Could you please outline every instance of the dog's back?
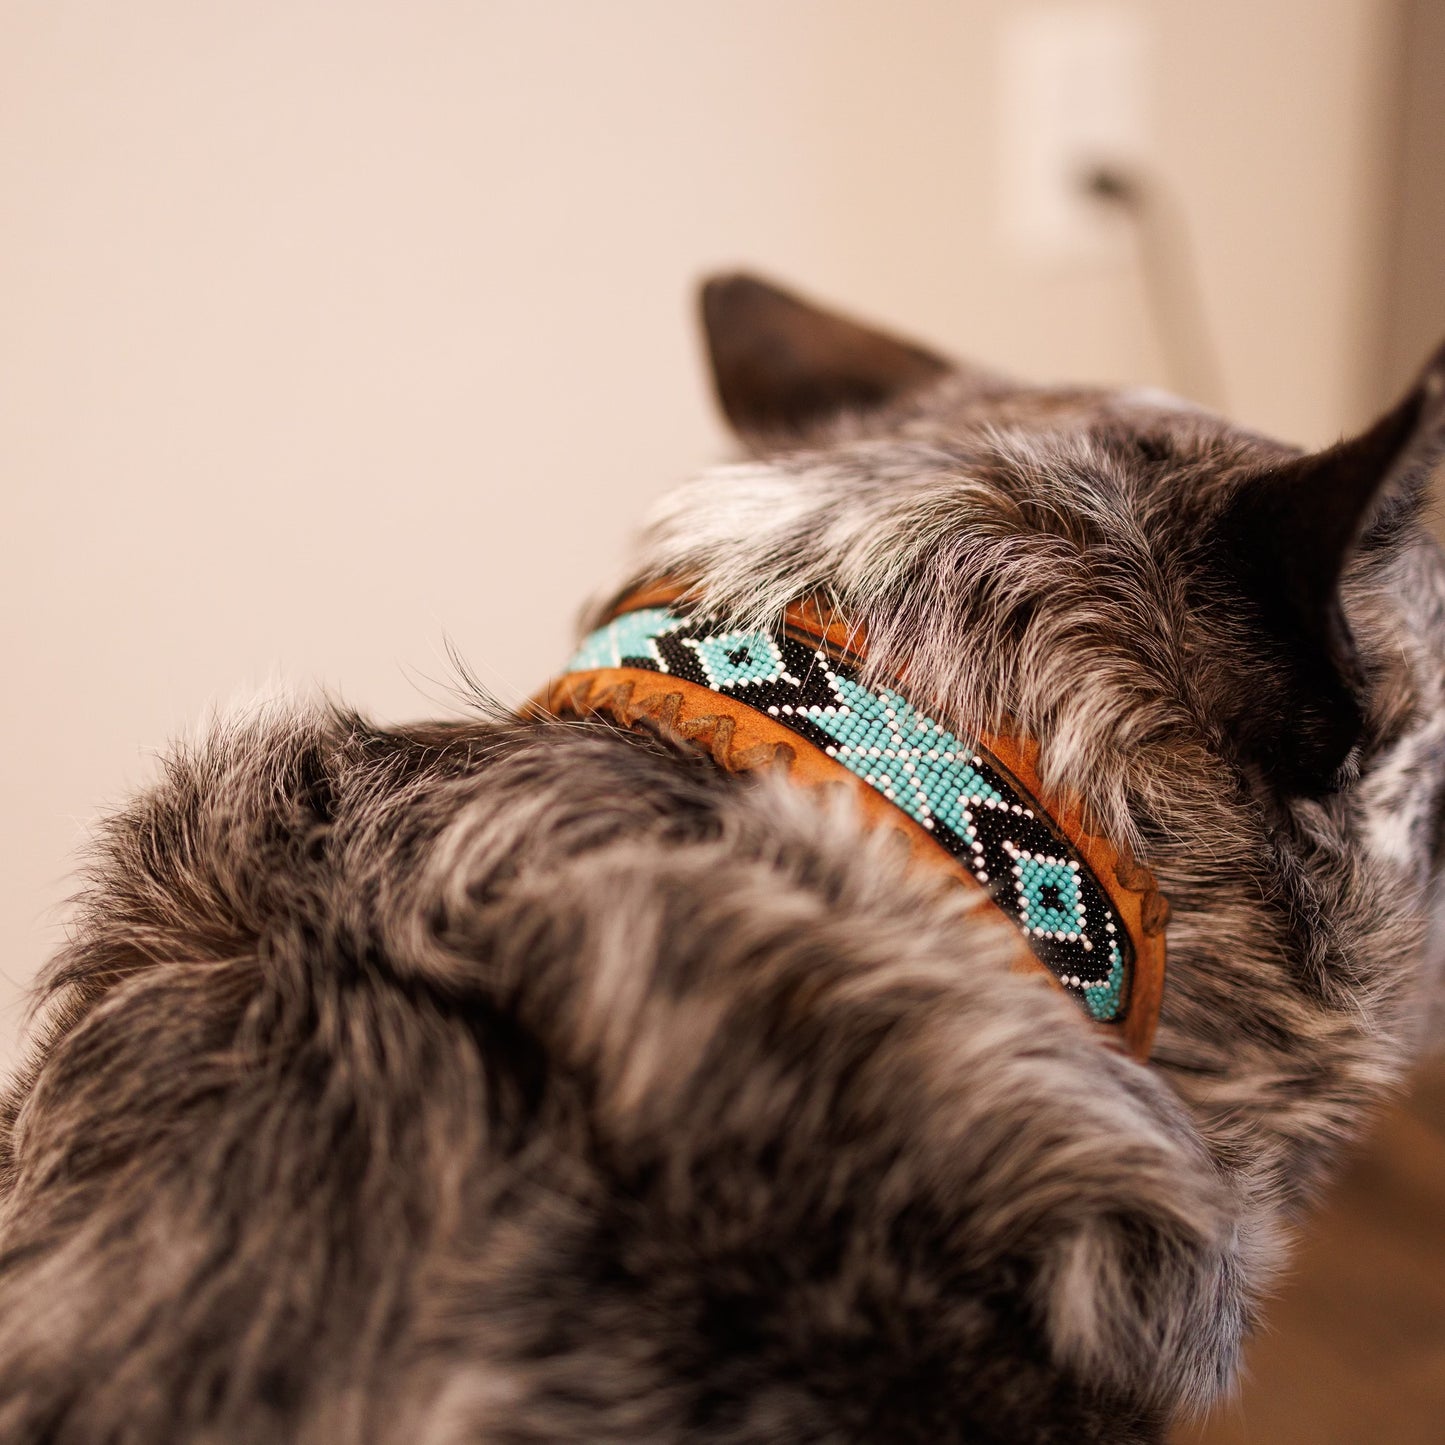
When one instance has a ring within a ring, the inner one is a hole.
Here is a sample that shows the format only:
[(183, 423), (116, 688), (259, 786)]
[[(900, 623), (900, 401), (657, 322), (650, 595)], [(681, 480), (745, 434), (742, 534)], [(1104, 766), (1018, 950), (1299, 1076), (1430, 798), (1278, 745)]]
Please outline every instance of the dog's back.
[[(911, 876), (892, 848), (772, 782), (739, 783), (655, 738), (596, 727), (490, 722), (422, 733), (379, 732), (340, 714), (258, 720), (171, 760), (167, 783), (110, 825), (58, 1004), (66, 1024), (13, 1128), (0, 1333), (0, 1420), (6, 1440), (1149, 1439), (1160, 1342), (1129, 1337), (1130, 1320), (1071, 1322), (1111, 1332), (1125, 1370), (1060, 1370), (1051, 1359), (1038, 1293), (1105, 1266), (1121, 1290), (1179, 1287), (1229, 1253), (1228, 1221), (1203, 1157), (1176, 1142), (1177, 1122), (1159, 1090), (1074, 1028), (1069, 1004), (1002, 970), (995, 926)], [(1236, 1327), (1199, 1311), (1201, 1336)]]

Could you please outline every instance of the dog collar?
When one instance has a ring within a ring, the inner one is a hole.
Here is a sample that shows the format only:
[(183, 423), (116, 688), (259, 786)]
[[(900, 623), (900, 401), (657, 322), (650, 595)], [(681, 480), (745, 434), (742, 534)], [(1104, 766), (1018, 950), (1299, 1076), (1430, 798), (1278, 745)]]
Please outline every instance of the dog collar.
[(871, 823), (899, 830), (920, 863), (940, 868), (1011, 921), (1020, 939), (1015, 968), (1044, 974), (1079, 1002), (1088, 1016), (1139, 1059), (1147, 1059), (1162, 995), (1168, 906), (1150, 874), (1119, 848), (1085, 829), (1081, 804), (1046, 796), (1036, 773), (1037, 747), (1016, 738), (983, 734), (960, 737), (897, 688), (860, 683), (867, 639), (813, 601), (798, 602), (771, 630), (742, 629), (688, 610), (685, 587), (665, 585), (634, 594), (613, 610), (611, 620), (585, 639), (563, 673), (532, 706), (533, 714), (581, 718), (601, 715), (629, 729), (646, 721), (709, 751), (722, 768), (739, 773), (779, 765), (804, 786), (844, 783), (854, 791)]

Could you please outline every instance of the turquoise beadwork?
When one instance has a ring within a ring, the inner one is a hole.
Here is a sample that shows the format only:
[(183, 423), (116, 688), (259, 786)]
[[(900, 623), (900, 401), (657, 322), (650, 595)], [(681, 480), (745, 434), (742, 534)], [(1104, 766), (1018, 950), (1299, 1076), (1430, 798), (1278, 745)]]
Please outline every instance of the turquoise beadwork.
[(780, 629), (770, 633), (652, 606), (623, 614), (586, 638), (566, 669), (571, 672), (628, 666), (682, 677), (764, 712), (822, 749), (926, 830), (975, 877), (1019, 928), (1033, 951), (1094, 1019), (1116, 1023), (1126, 1011), (1129, 964), (1127, 936), (1107, 896), (1081, 859), (986, 752), (929, 716), (892, 687), (865, 688), (850, 665)]

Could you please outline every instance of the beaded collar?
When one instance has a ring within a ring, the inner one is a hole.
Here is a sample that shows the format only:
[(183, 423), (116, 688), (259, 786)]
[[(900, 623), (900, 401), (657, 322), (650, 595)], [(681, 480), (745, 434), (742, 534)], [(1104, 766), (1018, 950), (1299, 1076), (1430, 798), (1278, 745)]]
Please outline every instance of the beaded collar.
[(644, 720), (705, 748), (730, 772), (780, 765), (802, 785), (848, 784), (872, 823), (901, 831), (919, 862), (941, 868), (1008, 918), (1018, 931), (1017, 969), (1045, 974), (1138, 1059), (1147, 1058), (1162, 996), (1167, 905), (1150, 874), (1119, 849), (1086, 829), (1079, 803), (1045, 797), (1035, 769), (1036, 747), (1017, 739), (993, 735), (959, 736), (895, 688), (860, 683), (867, 642), (813, 601), (796, 603), (773, 630), (747, 630), (688, 611), (685, 587), (664, 585), (632, 595), (614, 610), (611, 620), (586, 638), (564, 672), (532, 705), (534, 714), (568, 717), (604, 716), (628, 728)]

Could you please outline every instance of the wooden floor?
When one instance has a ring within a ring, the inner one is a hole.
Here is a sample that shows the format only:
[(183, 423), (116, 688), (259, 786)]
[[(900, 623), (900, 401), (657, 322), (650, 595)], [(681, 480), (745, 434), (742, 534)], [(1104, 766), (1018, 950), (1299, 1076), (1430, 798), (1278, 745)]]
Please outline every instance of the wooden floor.
[(1178, 1445), (1445, 1445), (1445, 1061), (1422, 1072), (1408, 1101), (1388, 1115), (1308, 1228), (1290, 1279), (1268, 1313), (1266, 1331), (1247, 1354), (1249, 1377), (1241, 1397), (1206, 1423), (1176, 1433)]

